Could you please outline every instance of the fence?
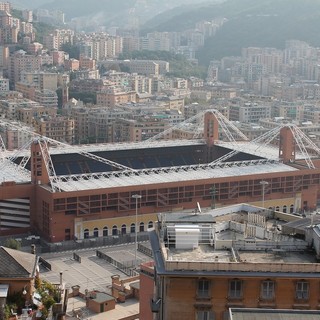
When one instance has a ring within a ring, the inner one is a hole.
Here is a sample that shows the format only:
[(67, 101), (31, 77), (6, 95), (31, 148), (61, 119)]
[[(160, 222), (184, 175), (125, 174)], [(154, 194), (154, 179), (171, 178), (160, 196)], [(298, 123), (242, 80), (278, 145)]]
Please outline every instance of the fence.
[(102, 252), (98, 250), (97, 249), (96, 254), (97, 256), (102, 259), (106, 261), (114, 266), (124, 273), (129, 276), (135, 276), (139, 274), (135, 269), (134, 271), (134, 261), (132, 261), (120, 262), (114, 259), (105, 253)]
[(139, 251), (144, 254), (152, 258), (153, 258), (153, 253), (151, 248), (143, 244), (139, 243), (138, 246), (138, 251)]
[[(111, 236), (91, 238), (87, 239), (66, 241), (61, 242), (57, 243), (49, 243), (41, 240), (41, 252), (44, 253), (56, 252), (71, 251), (82, 249), (88, 249), (92, 248), (93, 249), (99, 247), (119, 245), (129, 243), (135, 243), (135, 234), (127, 234), (125, 235)], [(142, 232), (137, 235), (138, 242), (149, 241), (148, 232)]]

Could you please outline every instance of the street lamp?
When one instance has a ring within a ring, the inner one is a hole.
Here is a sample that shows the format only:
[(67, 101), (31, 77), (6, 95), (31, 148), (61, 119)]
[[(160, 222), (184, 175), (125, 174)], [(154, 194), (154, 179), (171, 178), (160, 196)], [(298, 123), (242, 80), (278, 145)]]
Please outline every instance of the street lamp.
[(260, 185), (262, 185), (262, 206), (264, 209), (265, 205), (264, 207), (265, 197), (265, 187), (270, 184), (266, 181), (260, 181)]
[(214, 185), (210, 188), (211, 202), (211, 209), (215, 209), (215, 203), (216, 189)]
[(25, 285), (22, 293), (24, 296), (27, 294), (27, 290), (26, 289), (27, 285)]
[(138, 199), (140, 199), (143, 197), (139, 194), (133, 194), (132, 197), (133, 198), (135, 199), (136, 208), (135, 217), (135, 268), (137, 268), (137, 236), (138, 219)]

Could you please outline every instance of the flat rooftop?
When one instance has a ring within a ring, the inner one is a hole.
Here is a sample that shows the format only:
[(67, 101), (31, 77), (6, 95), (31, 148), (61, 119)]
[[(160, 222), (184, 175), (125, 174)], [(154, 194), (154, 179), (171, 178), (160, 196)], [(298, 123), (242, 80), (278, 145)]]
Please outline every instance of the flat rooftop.
[[(271, 249), (267, 252), (263, 251), (249, 251), (251, 250), (243, 251), (239, 251), (240, 262), (257, 263), (315, 263), (317, 262), (316, 258), (314, 254), (301, 251), (293, 251), (287, 252), (284, 250), (278, 249)], [(173, 261), (190, 261), (221, 262), (228, 263), (233, 261), (233, 256), (230, 250), (214, 250), (211, 246), (207, 245), (201, 245), (196, 248), (191, 250), (183, 250), (169, 249), (168, 260)]]
[[(108, 293), (108, 289), (112, 283), (111, 276), (117, 274), (123, 279), (127, 278), (128, 276), (115, 266), (96, 256), (96, 251), (98, 250), (109, 255), (115, 260), (125, 265), (132, 265), (135, 258), (135, 244), (125, 244), (127, 245), (114, 246), (80, 250), (74, 250), (81, 258), (81, 263), (73, 259), (73, 251), (69, 251), (56, 253), (51, 253), (39, 254), (42, 258), (52, 265), (51, 271), (41, 266), (40, 270), (41, 278), (53, 283), (59, 283), (60, 272), (63, 272), (63, 280), (65, 287), (71, 290), (71, 286), (80, 285), (80, 291), (84, 292), (87, 288), (89, 291), (96, 290)], [(137, 261), (140, 262), (151, 261), (151, 258), (138, 251), (137, 254)]]
[[(284, 272), (292, 275), (299, 272), (307, 272), (310, 277), (320, 271), (320, 265), (317, 261), (315, 252), (309, 249), (310, 245), (307, 241), (290, 235), (282, 234), (282, 226), (285, 222), (278, 219), (280, 213), (275, 211), (245, 204), (237, 205), (214, 209), (209, 209), (201, 213), (176, 213), (158, 214), (158, 224), (154, 232), (150, 234), (151, 242), (158, 268), (171, 272), (184, 270), (214, 272), (218, 271), (236, 273), (245, 271), (255, 273), (275, 273)], [(290, 214), (283, 215), (282, 219), (301, 220), (301, 218)]]

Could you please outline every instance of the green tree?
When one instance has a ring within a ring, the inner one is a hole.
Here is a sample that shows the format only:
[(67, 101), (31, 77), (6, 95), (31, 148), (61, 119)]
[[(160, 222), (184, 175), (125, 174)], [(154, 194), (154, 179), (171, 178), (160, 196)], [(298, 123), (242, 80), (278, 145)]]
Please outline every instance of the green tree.
[(34, 22), (33, 25), (36, 32), (36, 41), (41, 43), (43, 42), (43, 38), (45, 35), (49, 35), (49, 34), (53, 33), (54, 29), (55, 29), (54, 26), (41, 22)]
[(18, 241), (12, 238), (10, 238), (5, 241), (5, 247), (13, 249), (18, 250), (21, 248), (21, 243)]
[(79, 59), (80, 55), (80, 50), (79, 46), (71, 44), (70, 42), (66, 43), (61, 46), (61, 49), (65, 52), (69, 54), (69, 58), (74, 59)]

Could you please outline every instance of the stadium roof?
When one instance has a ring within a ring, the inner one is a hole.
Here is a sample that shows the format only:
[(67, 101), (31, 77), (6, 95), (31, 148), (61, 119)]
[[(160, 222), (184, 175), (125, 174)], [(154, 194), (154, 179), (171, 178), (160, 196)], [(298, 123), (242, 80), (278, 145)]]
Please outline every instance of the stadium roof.
[(20, 183), (29, 183), (31, 182), (31, 178), (30, 171), (24, 169), (9, 161), (6, 161), (1, 163), (0, 168), (0, 181), (3, 182), (10, 181), (14, 181), (19, 184)]
[(278, 162), (265, 160), (254, 160), (252, 161), (245, 161), (229, 163), (214, 166), (206, 165), (185, 166), (157, 169), (147, 169), (137, 170), (133, 172), (129, 171), (116, 171), (108, 173), (61, 176), (53, 182), (55, 188), (61, 189), (61, 191), (77, 191), (101, 188), (110, 188), (132, 186), (138, 186), (149, 185), (159, 183), (169, 183), (179, 181), (188, 181), (230, 177), (238, 176), (255, 175), (270, 173), (297, 171), (298, 169), (292, 167)]
[(203, 140), (159, 140), (155, 142), (148, 142), (144, 141), (140, 142), (120, 143), (93, 144), (85, 145), (73, 145), (68, 148), (60, 147), (50, 148), (50, 154), (57, 154), (76, 153), (81, 151), (92, 152), (106, 151), (125, 150), (139, 149), (152, 148), (158, 148), (180, 146), (202, 145), (206, 142)]

